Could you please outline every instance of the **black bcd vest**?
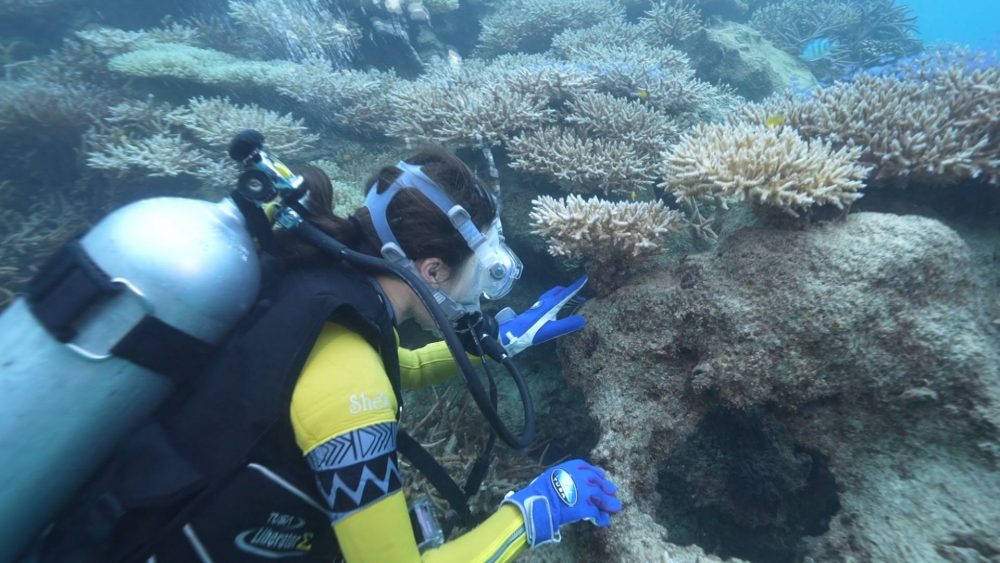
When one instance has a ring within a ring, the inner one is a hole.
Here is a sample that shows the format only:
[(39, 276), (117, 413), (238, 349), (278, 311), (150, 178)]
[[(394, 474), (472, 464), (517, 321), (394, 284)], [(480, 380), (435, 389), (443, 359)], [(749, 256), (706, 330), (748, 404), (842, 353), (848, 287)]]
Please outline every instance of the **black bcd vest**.
[(290, 397), (301, 370), (325, 322), (335, 321), (358, 333), (379, 351), (400, 405), (399, 367), (393, 323), (382, 297), (366, 276), (342, 267), (316, 267), (282, 272), (269, 266), (260, 299), (207, 370), (179, 387), (154, 418), (117, 447), (114, 454), (47, 534), (36, 560), (42, 563), (147, 561), (154, 553), (158, 562), (213, 560), (218, 561), (266, 561), (293, 555), (296, 561), (336, 561), (339, 557), (324, 499), (320, 498), (311, 472), (295, 442), (289, 416)]

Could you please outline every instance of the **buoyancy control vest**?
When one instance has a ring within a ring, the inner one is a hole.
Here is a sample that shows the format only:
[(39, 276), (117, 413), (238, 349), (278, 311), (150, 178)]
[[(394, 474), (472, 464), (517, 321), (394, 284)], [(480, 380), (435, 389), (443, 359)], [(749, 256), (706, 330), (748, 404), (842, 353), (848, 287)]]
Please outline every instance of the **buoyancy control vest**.
[(332, 320), (360, 334), (379, 352), (400, 404), (399, 364), (393, 322), (386, 302), (369, 277), (341, 266), (300, 268), (283, 271), (271, 264), (266, 270), (262, 296), (211, 367), (172, 397), (145, 426), (117, 448), (116, 453), (47, 534), (40, 552), (43, 563), (145, 561), (155, 554), (157, 563), (176, 561), (263, 561), (294, 554), (298, 561), (334, 561), (340, 559), (327, 509), (294, 437), (289, 415), (292, 390), (323, 325)]

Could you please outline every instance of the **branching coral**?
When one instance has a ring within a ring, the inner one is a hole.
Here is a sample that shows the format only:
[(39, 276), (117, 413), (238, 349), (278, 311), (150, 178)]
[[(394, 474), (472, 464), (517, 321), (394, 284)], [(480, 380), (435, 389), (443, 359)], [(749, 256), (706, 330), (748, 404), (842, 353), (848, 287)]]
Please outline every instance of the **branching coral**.
[(79, 39), (103, 55), (110, 56), (121, 54), (136, 50), (142, 47), (159, 43), (193, 45), (199, 44), (200, 34), (196, 28), (175, 24), (166, 27), (147, 30), (130, 31), (107, 27), (95, 27), (77, 31), (73, 34)]
[(174, 177), (184, 175), (194, 177), (209, 189), (231, 184), (233, 169), (223, 156), (225, 148), (233, 134), (249, 127), (263, 132), (269, 146), (289, 157), (308, 150), (319, 138), (309, 133), (300, 120), (251, 105), (241, 107), (221, 98), (192, 98), (187, 106), (172, 109), (166, 104), (158, 104), (153, 100), (132, 100), (111, 108), (101, 127), (88, 134), (87, 165), (91, 168), (116, 172), (120, 174), (137, 172), (150, 177)]
[(568, 127), (548, 127), (534, 130), (509, 140), (508, 149), (513, 161), (511, 167), (537, 173), (548, 174), (566, 190), (614, 192), (625, 194), (642, 191), (652, 186), (657, 169), (659, 154), (676, 138), (677, 126), (665, 115), (637, 102), (614, 97), (606, 94), (582, 94), (575, 100), (568, 103), (563, 121)]
[(700, 11), (690, 0), (658, 0), (646, 14), (645, 18), (640, 21), (640, 28), (647, 41), (654, 46), (663, 43), (678, 43), (694, 35), (704, 29)]
[(312, 58), (301, 64), (289, 68), (274, 82), (279, 92), (303, 104), (303, 111), (311, 112), (324, 121), (341, 129), (363, 137), (378, 137), (385, 134), (396, 111), (390, 94), (402, 87), (402, 82), (392, 72), (345, 70), (334, 70), (327, 60), (319, 58)]
[(818, 61), (815, 70), (824, 70), (824, 74), (842, 70), (846, 67), (867, 67), (887, 58), (911, 54), (920, 47), (915, 35), (915, 19), (910, 15), (907, 7), (892, 0), (827, 0), (815, 2), (800, 0), (786, 0), (757, 9), (750, 23), (780, 47), (798, 56), (809, 41), (819, 38), (831, 39), (836, 47), (830, 59)]
[(263, 133), (269, 149), (281, 154), (295, 154), (306, 150), (319, 141), (319, 136), (310, 133), (301, 119), (297, 119), (290, 114), (281, 114), (253, 105), (235, 105), (226, 98), (209, 98), (197, 97), (191, 99), (186, 106), (171, 112), (167, 117), (169, 121), (186, 129), (212, 148), (222, 151), (228, 144), (234, 134), (245, 129), (254, 129)]
[(360, 32), (344, 14), (332, 12), (330, 4), (316, 0), (229, 0), (229, 15), (242, 29), (246, 30), (249, 40), (259, 45), (261, 52), (276, 52), (298, 61), (312, 57), (323, 57), (341, 64), (349, 62), (352, 58), (360, 40)]
[[(443, 69), (398, 89), (392, 96), (393, 104), (398, 110), (389, 130), (392, 135), (408, 141), (427, 141), (471, 146), (500, 144), (521, 131), (531, 130), (553, 122), (556, 116), (554, 107), (580, 93), (593, 91), (594, 80), (591, 76), (569, 65), (536, 58), (502, 57), (499, 61), (486, 65), (467, 65), (457, 69)], [(517, 64), (512, 61), (533, 61), (526, 64)]]
[(567, 114), (563, 121), (576, 126), (584, 135), (620, 139), (633, 145), (641, 152), (658, 154), (677, 138), (679, 126), (666, 114), (659, 112), (638, 101), (619, 98), (610, 95), (593, 93), (581, 95), (567, 104)]
[(864, 162), (875, 166), (874, 181), (904, 186), (910, 183), (951, 184), (970, 178), (981, 178), (993, 184), (1000, 183), (1000, 129), (996, 116), (1000, 114), (1000, 67), (992, 66), (970, 71), (957, 65), (947, 70), (918, 65), (904, 70), (900, 75), (862, 76), (852, 82), (840, 83), (817, 91), (807, 98), (786, 97), (750, 105), (738, 112), (738, 119), (759, 123), (769, 115), (780, 115), (805, 138), (826, 140), (837, 146), (859, 147)]
[(646, 260), (662, 250), (665, 236), (683, 229), (687, 226), (680, 213), (665, 206), (660, 202), (612, 202), (595, 198), (585, 199), (577, 195), (570, 195), (562, 200), (543, 195), (533, 201), (533, 209), (530, 215), (534, 233), (545, 238), (551, 255), (584, 260), (586, 269), (591, 278), (591, 285), (600, 295), (606, 295), (627, 281), (627, 276), (632, 273)]
[(835, 151), (829, 144), (819, 141), (806, 142), (792, 129), (743, 124), (734, 126), (702, 124), (687, 132), (665, 157), (663, 188), (672, 190), (679, 200), (692, 200), (735, 197), (755, 203), (779, 208), (794, 216), (813, 205), (833, 205), (842, 209), (860, 197), (869, 168), (859, 163), (861, 149), (845, 147)]
[(480, 37), (480, 50), (487, 55), (515, 52), (541, 52), (548, 49), (553, 37), (565, 29), (584, 28), (611, 19), (624, 17), (624, 10), (612, 0), (585, 0), (573, 2), (571, 6), (561, 0), (504, 0), (498, 3), (495, 13), (483, 19)]
[(271, 87), (288, 81), (289, 75), (301, 70), (297, 64), (289, 61), (259, 61), (240, 58), (220, 51), (205, 49), (177, 43), (142, 43), (134, 50), (112, 57), (108, 63), (109, 70), (131, 76), (146, 77), (167, 77), (192, 81), (203, 84), (218, 84), (243, 86), (254, 85)]
[(649, 188), (653, 183), (657, 159), (647, 154), (642, 154), (629, 144), (619, 140), (586, 138), (570, 129), (551, 127), (529, 132), (511, 139), (507, 147), (513, 160), (510, 167), (549, 175), (566, 190), (591, 191), (599, 190), (606, 194), (613, 192), (624, 194)]

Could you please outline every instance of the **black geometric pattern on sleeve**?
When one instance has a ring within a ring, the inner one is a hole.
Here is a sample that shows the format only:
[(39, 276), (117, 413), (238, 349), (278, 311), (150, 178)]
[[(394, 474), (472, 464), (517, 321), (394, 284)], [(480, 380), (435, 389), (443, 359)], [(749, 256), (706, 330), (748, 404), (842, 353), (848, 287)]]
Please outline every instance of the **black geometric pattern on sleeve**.
[(310, 452), (308, 460), (315, 473), (318, 486), (332, 512), (332, 521), (336, 522), (352, 513), (401, 489), (395, 446), (396, 423), (386, 423), (366, 427), (332, 439)]

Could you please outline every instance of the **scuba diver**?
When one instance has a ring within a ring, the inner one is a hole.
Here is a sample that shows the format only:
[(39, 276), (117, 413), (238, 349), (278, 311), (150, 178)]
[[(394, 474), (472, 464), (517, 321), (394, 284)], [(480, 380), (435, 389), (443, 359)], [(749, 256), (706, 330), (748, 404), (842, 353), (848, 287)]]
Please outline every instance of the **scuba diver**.
[[(397, 454), (402, 452), (416, 467), (436, 467), (422, 448), (400, 428), (403, 387), (420, 388), (462, 373), (496, 435), (515, 448), (526, 449), (533, 434), (530, 399), (522, 380), (515, 379), (525, 407), (524, 432), (518, 437), (498, 421), (495, 387), (487, 396), (476, 376), (465, 375), (471, 361), (485, 365), (490, 357), (510, 367), (510, 357), (526, 348), (583, 327), (581, 316), (557, 317), (587, 280), (550, 290), (520, 316), (508, 311), (496, 321), (480, 311), (480, 300), (505, 297), (521, 273), (521, 263), (504, 242), (497, 200), (461, 160), (442, 149), (427, 149), (393, 166), (382, 168), (369, 182), (364, 206), (344, 219), (331, 212), (332, 186), (319, 169), (303, 169), (294, 204), (278, 217), (273, 236), (263, 235), (260, 242), (268, 252), (261, 296), (206, 374), (178, 388), (152, 422), (135, 431), (47, 533), (32, 562), (79, 561), (254, 561), (290, 557), (303, 561), (509, 561), (525, 548), (560, 541), (560, 526), (584, 520), (603, 527), (621, 507), (616, 488), (600, 468), (578, 459), (555, 465), (520, 490), (509, 492), (496, 512), (464, 533), (449, 542), (427, 503), (408, 505), (402, 490)], [(412, 351), (400, 347), (395, 327), (408, 320), (443, 333), (446, 339)], [(459, 490), (439, 472), (427, 475), (461, 516), (469, 511), (454, 501), (476, 491)], [(351, 261), (335, 260), (315, 243), (324, 238)], [(313, 226), (312, 236), (300, 236), (290, 227), (299, 223)], [(253, 150), (236, 160), (261, 159)], [(462, 353), (455, 354), (455, 335), (460, 334)]]

